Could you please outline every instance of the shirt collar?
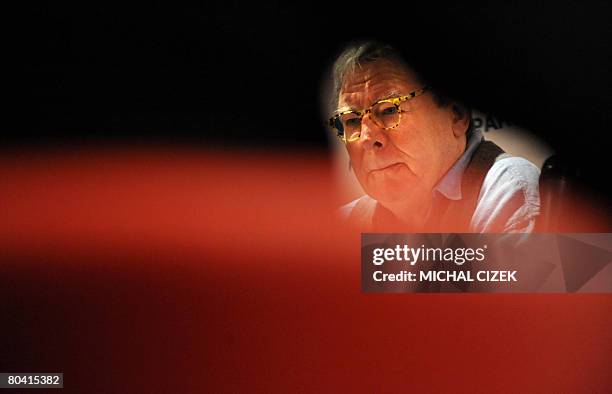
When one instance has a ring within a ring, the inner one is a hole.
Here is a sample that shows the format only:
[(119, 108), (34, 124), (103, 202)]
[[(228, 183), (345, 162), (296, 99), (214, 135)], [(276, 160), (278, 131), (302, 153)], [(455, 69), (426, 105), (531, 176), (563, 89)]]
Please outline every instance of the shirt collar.
[(455, 163), (440, 180), (434, 188), (433, 190), (434, 194), (437, 192), (443, 195), (450, 200), (458, 200), (462, 199), (461, 184), (463, 174), (471, 158), (479, 144), (483, 139), (482, 131), (478, 130), (474, 131), (470, 130), (467, 135), (466, 148), (464, 152)]

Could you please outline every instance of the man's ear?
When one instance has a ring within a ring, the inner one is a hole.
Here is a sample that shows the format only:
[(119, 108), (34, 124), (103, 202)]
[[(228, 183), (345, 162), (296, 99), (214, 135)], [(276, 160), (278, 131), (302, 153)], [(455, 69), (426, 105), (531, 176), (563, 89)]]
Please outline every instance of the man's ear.
[(453, 133), (455, 137), (459, 137), (466, 134), (468, 130), (470, 122), (470, 112), (467, 108), (462, 105), (454, 102), (451, 106), (452, 112), (452, 125)]

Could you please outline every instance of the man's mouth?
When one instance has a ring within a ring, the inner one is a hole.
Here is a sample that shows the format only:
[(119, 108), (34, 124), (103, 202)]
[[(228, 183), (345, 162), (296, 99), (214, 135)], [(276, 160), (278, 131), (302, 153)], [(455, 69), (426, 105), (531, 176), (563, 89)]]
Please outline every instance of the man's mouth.
[(371, 170), (370, 172), (380, 172), (388, 170), (394, 170), (398, 169), (402, 166), (404, 166), (404, 163), (396, 162), (398, 163), (393, 163), (385, 166), (383, 167), (376, 168)]

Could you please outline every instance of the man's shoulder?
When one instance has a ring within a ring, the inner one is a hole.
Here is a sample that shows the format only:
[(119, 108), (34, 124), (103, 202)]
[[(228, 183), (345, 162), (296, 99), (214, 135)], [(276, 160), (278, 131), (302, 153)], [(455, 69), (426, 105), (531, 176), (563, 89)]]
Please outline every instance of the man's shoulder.
[(517, 231), (524, 229), (530, 230), (533, 226), (535, 218), (539, 213), (540, 204), (539, 197), (539, 180), (540, 172), (539, 168), (525, 158), (509, 156), (497, 160), (491, 167), (485, 177), (478, 198), (477, 208), (472, 219), (472, 224), (480, 231)]
[(514, 189), (519, 189), (525, 191), (537, 191), (540, 173), (539, 168), (525, 158), (513, 156), (509, 156), (496, 160), (489, 170), (484, 179), (480, 194), (486, 193), (499, 188), (503, 190)]

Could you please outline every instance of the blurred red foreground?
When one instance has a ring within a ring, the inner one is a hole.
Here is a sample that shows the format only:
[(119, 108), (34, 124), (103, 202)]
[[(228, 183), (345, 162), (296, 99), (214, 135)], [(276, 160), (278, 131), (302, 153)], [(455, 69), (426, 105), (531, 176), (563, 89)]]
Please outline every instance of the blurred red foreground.
[(362, 392), (366, 393), (439, 392), (608, 392), (612, 387), (612, 313), (612, 295), (362, 294), (360, 290), (359, 235), (334, 221), (335, 188), (327, 157), (313, 152), (278, 153), (139, 148), (135, 149), (79, 150), (48, 153), (4, 155), (0, 160), (0, 304), (2, 312), (0, 372), (64, 372), (65, 392), (230, 393)]

